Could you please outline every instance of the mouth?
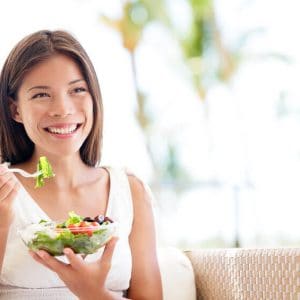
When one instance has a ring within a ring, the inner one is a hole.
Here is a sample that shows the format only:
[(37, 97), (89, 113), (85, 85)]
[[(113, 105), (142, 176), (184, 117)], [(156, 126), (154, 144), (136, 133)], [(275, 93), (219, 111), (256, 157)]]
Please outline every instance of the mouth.
[(79, 128), (82, 124), (78, 123), (74, 123), (76, 124), (69, 124), (55, 125), (44, 128), (44, 130), (52, 134), (64, 136), (67, 135), (71, 135), (75, 133)]

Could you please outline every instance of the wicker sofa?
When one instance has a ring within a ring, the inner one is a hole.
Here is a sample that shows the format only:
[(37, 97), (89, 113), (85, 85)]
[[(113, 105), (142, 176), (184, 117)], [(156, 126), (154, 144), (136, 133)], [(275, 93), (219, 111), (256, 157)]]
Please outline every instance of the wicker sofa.
[(261, 300), (268, 299), (276, 300), (291, 299), (291, 300), (300, 299), (300, 248), (262, 249), (224, 249), (181, 251), (173, 248), (165, 249), (159, 251), (159, 258), (162, 276), (164, 296), (164, 300), (193, 300), (197, 299), (212, 300), (242, 300), (246, 299), (253, 300), (257, 299)]

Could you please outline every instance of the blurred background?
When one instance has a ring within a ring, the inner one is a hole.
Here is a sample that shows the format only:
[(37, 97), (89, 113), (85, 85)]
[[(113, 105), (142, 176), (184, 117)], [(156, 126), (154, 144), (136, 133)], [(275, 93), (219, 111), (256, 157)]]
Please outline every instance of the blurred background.
[(197, 247), (288, 247), (300, 245), (299, 217), (300, 179), (300, 98), (299, 82), (300, 78), (299, 5), (298, 1), (244, 0), (111, 0), (56, 0), (48, 1), (26, 0), (1, 1), (0, 8), (0, 66), (16, 42), (26, 35), (39, 29), (63, 29), (72, 33), (83, 45), (94, 63), (100, 82), (105, 110), (103, 152), (102, 164), (128, 168), (150, 185), (154, 195), (159, 240), (160, 244), (189, 249)]

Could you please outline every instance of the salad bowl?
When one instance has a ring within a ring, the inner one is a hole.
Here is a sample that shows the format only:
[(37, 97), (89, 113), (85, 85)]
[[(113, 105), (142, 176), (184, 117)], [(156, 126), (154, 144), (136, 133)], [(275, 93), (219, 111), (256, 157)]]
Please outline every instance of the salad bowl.
[(102, 216), (98, 216), (93, 219), (89, 217), (84, 218), (70, 211), (68, 220), (62, 222), (42, 220), (38, 223), (31, 224), (18, 231), (23, 241), (28, 248), (33, 251), (44, 250), (54, 256), (64, 255), (63, 250), (67, 247), (72, 249), (74, 253), (86, 255), (95, 253), (109, 241), (114, 235), (116, 231), (116, 225), (112, 220), (107, 217)]

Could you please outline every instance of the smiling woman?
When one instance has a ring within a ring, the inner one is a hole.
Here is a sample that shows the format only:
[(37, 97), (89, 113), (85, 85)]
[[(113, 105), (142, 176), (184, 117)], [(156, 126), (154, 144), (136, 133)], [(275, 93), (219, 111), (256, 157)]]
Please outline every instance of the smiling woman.
[[(123, 299), (127, 296), (132, 299), (162, 299), (162, 293), (160, 274), (157, 260), (155, 234), (150, 192), (139, 179), (119, 169), (98, 166), (101, 157), (102, 129), (102, 103), (100, 91), (94, 68), (82, 46), (69, 33), (62, 31), (39, 31), (24, 38), (12, 51), (5, 63), (0, 76), (0, 144), (1, 162), (8, 162), (17, 167), (32, 173), (40, 156), (47, 156), (56, 175), (41, 189), (34, 189), (30, 178), (25, 178), (8, 172), (6, 163), (0, 166), (0, 299), (74, 299), (74, 294), (81, 299)], [(30, 223), (35, 223), (41, 220), (51, 221), (65, 219), (69, 211), (75, 211), (80, 215), (87, 217), (101, 215), (112, 218), (120, 227), (118, 241), (114, 238), (99, 252), (87, 256), (84, 261), (69, 249), (64, 250), (65, 258), (58, 260), (44, 251), (28, 253), (17, 232), (18, 228), (23, 228)]]
[[(82, 86), (73, 87), (72, 94), (69, 90), (70, 86), (77, 84), (78, 80), (83, 80), (84, 87), (92, 98), (93, 102), (93, 128), (81, 150), (81, 158), (89, 165), (94, 165), (100, 158), (100, 146), (99, 142), (102, 137), (102, 105), (101, 96), (96, 74), (90, 60), (85, 51), (75, 39), (71, 36), (67, 39), (63, 32), (58, 32), (54, 35), (51, 35), (50, 31), (45, 31), (38, 34), (34, 34), (21, 40), (9, 56), (4, 65), (3, 70), (2, 79), (3, 83), (0, 88), (0, 93), (1, 101), (9, 102), (13, 104), (17, 102), (20, 92), (27, 99), (34, 99), (48, 97), (51, 89), (58, 88), (55, 86), (50, 86), (47, 82), (50, 76), (59, 80), (55, 81), (64, 84), (69, 84), (68, 92), (72, 95)], [(0, 136), (0, 141), (7, 138), (7, 142), (2, 145), (2, 156), (4, 160), (14, 163), (27, 159), (32, 155), (33, 147), (32, 141), (27, 137), (24, 126), (23, 125), (9, 126), (13, 134), (7, 137)], [(5, 109), (0, 111), (2, 121), (6, 119), (9, 125), (12, 121), (8, 105), (5, 105)], [(20, 139), (19, 144), (23, 145), (27, 145), (26, 149), (18, 149), (12, 140), (16, 138)], [(59, 65), (63, 60), (67, 60), (72, 64)], [(65, 78), (61, 78), (65, 73), (70, 72)], [(68, 75), (70, 81), (64, 82), (59, 79), (67, 80)], [(52, 73), (47, 70), (50, 64)], [(8, 86), (8, 92), (3, 89)], [(71, 72), (76, 69), (74, 74)], [(51, 62), (47, 61), (51, 58)], [(6, 70), (10, 70), (9, 74)]]

